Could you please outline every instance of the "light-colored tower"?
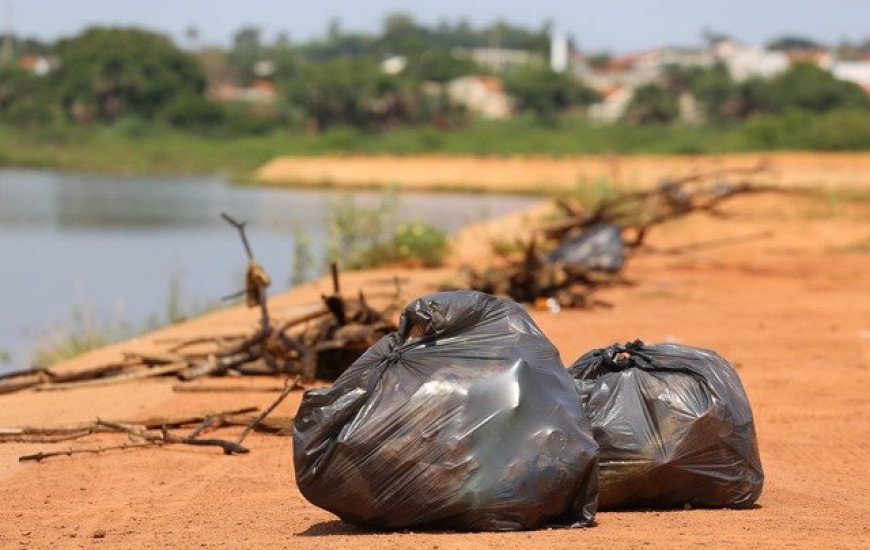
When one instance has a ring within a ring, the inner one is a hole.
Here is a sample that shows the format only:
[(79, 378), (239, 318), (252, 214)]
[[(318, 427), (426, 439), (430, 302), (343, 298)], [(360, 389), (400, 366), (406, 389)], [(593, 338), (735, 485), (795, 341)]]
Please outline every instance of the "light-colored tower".
[(551, 36), (550, 53), (550, 66), (552, 71), (559, 73), (563, 73), (567, 69), (568, 63), (568, 41), (565, 35), (553, 33)]

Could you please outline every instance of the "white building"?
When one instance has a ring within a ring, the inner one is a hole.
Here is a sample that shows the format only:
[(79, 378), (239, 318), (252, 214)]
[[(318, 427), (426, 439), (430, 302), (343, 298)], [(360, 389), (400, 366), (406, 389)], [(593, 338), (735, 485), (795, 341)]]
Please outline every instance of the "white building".
[(852, 82), (860, 86), (870, 94), (870, 61), (837, 61), (833, 63), (831, 71), (835, 78), (846, 81)]
[(513, 100), (505, 93), (500, 79), (487, 76), (470, 75), (457, 78), (446, 84), (446, 91), (451, 103), (464, 106), (471, 112), (490, 119), (503, 119), (512, 115), (514, 107)]
[(731, 77), (737, 81), (744, 81), (750, 78), (757, 77), (767, 79), (774, 77), (786, 70), (790, 63), (788, 55), (783, 52), (766, 50), (760, 47), (741, 44), (735, 41), (727, 40), (716, 43), (713, 48), (716, 57), (725, 64)]
[(501, 73), (524, 66), (543, 66), (545, 62), (544, 56), (526, 50), (502, 48), (453, 48), (452, 53), (458, 57), (469, 58), (478, 65), (497, 73)]

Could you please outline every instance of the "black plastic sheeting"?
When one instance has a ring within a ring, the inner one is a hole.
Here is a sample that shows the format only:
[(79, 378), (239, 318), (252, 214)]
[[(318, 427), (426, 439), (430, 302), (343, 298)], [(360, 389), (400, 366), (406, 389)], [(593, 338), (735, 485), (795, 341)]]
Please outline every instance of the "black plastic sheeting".
[(575, 362), (570, 371), (582, 396), (585, 411), (592, 424), (594, 436), (600, 446), (600, 508), (749, 507), (757, 500), (762, 491), (763, 475), (751, 409), (737, 373), (727, 361), (713, 351), (674, 344), (647, 345), (637, 342), (590, 351)]
[(597, 449), (575, 387), (556, 350), (520, 305), (471, 290), (426, 295), (409, 304), (401, 315), (399, 331), (382, 338), (329, 387), (306, 391), (294, 424), (294, 462), (298, 487), (310, 502), (339, 516), (343, 521), (368, 528), (387, 529), (415, 528), (501, 531), (531, 529), (547, 525), (580, 526), (593, 523), (598, 489)]
[(586, 268), (612, 272), (621, 270), (625, 262), (625, 246), (619, 226), (608, 224), (598, 224), (588, 229), (576, 237), (565, 242), (547, 256), (550, 262), (562, 262), (579, 265)]

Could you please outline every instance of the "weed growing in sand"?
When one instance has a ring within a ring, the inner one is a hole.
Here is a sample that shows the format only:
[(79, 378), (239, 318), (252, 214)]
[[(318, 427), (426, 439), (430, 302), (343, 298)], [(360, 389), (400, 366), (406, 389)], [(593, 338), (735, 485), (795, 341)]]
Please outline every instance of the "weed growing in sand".
[(398, 260), (421, 264), (425, 267), (434, 267), (442, 264), (446, 255), (448, 247), (447, 234), (440, 229), (424, 223), (417, 221), (409, 224), (400, 224), (395, 230), (392, 241), (392, 247)]
[(845, 245), (833, 248), (833, 251), (845, 253), (870, 253), (870, 236), (865, 238), (861, 239)]
[(316, 269), (316, 262), (312, 246), (312, 240), (310, 234), (298, 225), (293, 228), (293, 237), (294, 243), (292, 257), (292, 273), (290, 281), (291, 286), (296, 286), (312, 278)]
[[(174, 275), (170, 280), (166, 299), (164, 305), (165, 311), (161, 314), (153, 314), (140, 323), (131, 323), (120, 309), (108, 315), (100, 315), (95, 308), (85, 302), (74, 305), (67, 320), (56, 323), (41, 334), (31, 363), (34, 369), (45, 369), (58, 362), (72, 358), (88, 351), (144, 333), (163, 326), (174, 324), (214, 309), (215, 305), (194, 305), (186, 298), (180, 279)], [(0, 363), (4, 363), (1, 354)]]
[(593, 209), (602, 202), (614, 198), (619, 194), (619, 190), (611, 179), (602, 177), (590, 182), (584, 178), (579, 181), (574, 187), (569, 194), (569, 198), (574, 200), (585, 207)]
[(447, 253), (447, 235), (440, 229), (419, 221), (397, 225), (399, 205), (398, 193), (394, 188), (384, 192), (377, 204), (370, 206), (358, 205), (350, 193), (328, 203), (328, 232), (327, 263), (337, 260), (343, 269), (361, 269), (400, 261), (429, 267), (441, 265)]
[(134, 332), (128, 322), (118, 313), (108, 318), (101, 318), (92, 307), (80, 304), (73, 307), (70, 317), (67, 321), (56, 325), (44, 333), (39, 342), (32, 361), (33, 367), (37, 369), (47, 368), (56, 363), (76, 356), (86, 352), (132, 336)]

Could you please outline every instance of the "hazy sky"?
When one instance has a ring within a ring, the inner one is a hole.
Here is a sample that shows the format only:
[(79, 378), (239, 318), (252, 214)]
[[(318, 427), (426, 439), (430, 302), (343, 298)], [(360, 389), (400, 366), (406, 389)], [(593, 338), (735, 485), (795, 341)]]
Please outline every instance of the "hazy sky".
[(331, 19), (338, 17), (343, 28), (373, 32), (379, 29), (384, 13), (402, 10), (410, 12), (421, 22), (433, 24), (443, 18), (454, 20), (464, 17), (476, 25), (499, 19), (534, 27), (551, 18), (557, 29), (573, 35), (583, 50), (633, 50), (664, 44), (690, 44), (699, 42), (700, 30), (705, 27), (731, 34), (751, 43), (761, 43), (772, 37), (786, 32), (807, 35), (823, 41), (870, 38), (870, 0), (506, 0), (487, 2), (463, 0), (398, 1), (380, 0), (351, 1), (319, 0), (308, 1), (254, 0), (233, 1), (219, 0), (0, 0), (0, 14), (5, 26), (10, 12), (15, 33), (47, 39), (74, 34), (86, 26), (95, 24), (134, 25), (161, 30), (178, 39), (189, 25), (196, 25), (205, 43), (228, 43), (234, 31), (241, 26), (250, 24), (262, 28), (267, 40), (286, 30), (294, 41), (321, 35)]

